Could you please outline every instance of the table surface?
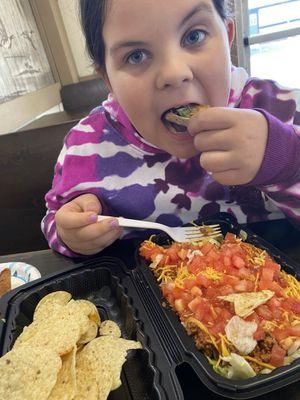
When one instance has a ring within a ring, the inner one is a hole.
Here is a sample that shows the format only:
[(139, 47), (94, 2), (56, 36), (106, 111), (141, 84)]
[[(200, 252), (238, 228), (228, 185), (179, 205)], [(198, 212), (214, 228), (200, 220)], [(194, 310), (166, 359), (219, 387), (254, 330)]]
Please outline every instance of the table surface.
[[(287, 255), (292, 260), (298, 263), (300, 268), (300, 232), (285, 220), (279, 220), (253, 224), (246, 226), (258, 235), (262, 237)], [(32, 265), (38, 268), (42, 276), (46, 276), (70, 267), (75, 266), (83, 260), (83, 258), (75, 259), (67, 258), (50, 250), (43, 250), (33, 252), (14, 254), (4, 256), (0, 256), (0, 263), (15, 261), (24, 262)], [(211, 392), (195, 377), (190, 372), (184, 373), (181, 380), (184, 395), (186, 400), (198, 399), (202, 397), (206, 400), (220, 400), (225, 399)], [(136, 248), (137, 242), (132, 240), (126, 241), (118, 241), (104, 251), (101, 255), (106, 256), (113, 256), (121, 259), (130, 267), (134, 267), (134, 253)], [(300, 381), (281, 389), (255, 398), (261, 400), (280, 400), (284, 397), (289, 400), (300, 400)]]

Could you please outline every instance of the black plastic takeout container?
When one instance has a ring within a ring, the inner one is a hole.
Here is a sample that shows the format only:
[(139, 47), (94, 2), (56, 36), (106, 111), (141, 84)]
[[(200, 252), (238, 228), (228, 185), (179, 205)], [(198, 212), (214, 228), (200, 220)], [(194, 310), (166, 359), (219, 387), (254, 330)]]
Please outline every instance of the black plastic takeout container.
[[(76, 266), (25, 285), (5, 295), (0, 301), (0, 311), (3, 322), (0, 322), (0, 355), (4, 354), (12, 348), (14, 342), (24, 327), (31, 322), (35, 307), (41, 298), (51, 292), (58, 290), (68, 290), (75, 299), (83, 298), (91, 301), (97, 306), (102, 320), (111, 319), (118, 323), (122, 332), (122, 336), (128, 339), (138, 340), (142, 343), (143, 349), (130, 351), (121, 373), (122, 387), (110, 393), (109, 400), (184, 400), (184, 395), (181, 388), (182, 376), (194, 375), (211, 391), (225, 398), (238, 399), (251, 399), (300, 380), (300, 360), (295, 361), (292, 365), (279, 368), (269, 375), (264, 375), (241, 381), (225, 379), (214, 371), (200, 351), (196, 349), (192, 338), (187, 335), (176, 314), (169, 308), (161, 305), (164, 301), (159, 288), (152, 273), (144, 260), (139, 257), (137, 247), (135, 268), (129, 269), (120, 259), (109, 257), (101, 257), (83, 262)], [(265, 241), (243, 228), (243, 234), (247, 236), (247, 241), (268, 251), (281, 266), (285, 270), (300, 279), (300, 271), (299, 266)], [(223, 234), (227, 232), (240, 233), (242, 227), (227, 215), (221, 214), (214, 218), (197, 221), (204, 224), (220, 223)], [(169, 240), (165, 234), (159, 234), (155, 240), (164, 246)], [(197, 397), (206, 397), (205, 393), (198, 393)]]

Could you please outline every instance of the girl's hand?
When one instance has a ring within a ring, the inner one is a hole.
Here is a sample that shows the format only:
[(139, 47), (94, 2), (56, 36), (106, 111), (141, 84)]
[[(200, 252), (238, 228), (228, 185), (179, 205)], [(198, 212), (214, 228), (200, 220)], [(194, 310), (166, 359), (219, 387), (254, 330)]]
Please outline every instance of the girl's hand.
[(264, 115), (257, 111), (248, 109), (238, 109), (213, 107), (202, 110), (192, 118), (189, 124), (188, 131), (194, 138), (195, 147), (201, 152), (200, 161), (201, 166), (207, 171), (211, 172), (214, 179), (224, 185), (239, 185), (249, 183), (256, 175), (262, 163), (264, 156), (267, 142), (268, 132), (268, 125)]
[(101, 204), (96, 196), (92, 194), (84, 194), (63, 205), (57, 212), (55, 217), (57, 232), (62, 241), (74, 252), (85, 255), (91, 255), (97, 253), (114, 242), (120, 235), (122, 230), (118, 225), (117, 220), (113, 218), (103, 221), (97, 223), (97, 214), (101, 214), (102, 210)]

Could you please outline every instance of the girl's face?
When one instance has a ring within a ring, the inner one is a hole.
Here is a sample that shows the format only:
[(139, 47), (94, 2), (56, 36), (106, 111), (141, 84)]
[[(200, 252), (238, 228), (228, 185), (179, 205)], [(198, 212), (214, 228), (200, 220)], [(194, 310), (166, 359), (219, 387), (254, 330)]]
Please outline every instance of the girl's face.
[(162, 116), (168, 109), (192, 103), (214, 106), (227, 106), (230, 87), (230, 47), (233, 37), (233, 21), (224, 22), (214, 7), (212, 0), (111, 0), (103, 28), (106, 57), (106, 79), (112, 93), (127, 115), (135, 128), (147, 141), (173, 155), (182, 158), (188, 158), (197, 154), (192, 137), (188, 134), (171, 132), (163, 122)]

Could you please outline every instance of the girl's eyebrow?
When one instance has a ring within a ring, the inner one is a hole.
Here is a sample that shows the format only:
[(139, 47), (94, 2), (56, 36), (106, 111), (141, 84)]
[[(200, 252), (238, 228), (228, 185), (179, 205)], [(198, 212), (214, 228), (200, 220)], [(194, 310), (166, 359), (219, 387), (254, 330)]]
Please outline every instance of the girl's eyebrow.
[[(200, 12), (203, 13), (213, 14), (213, 9), (211, 5), (210, 5), (206, 3), (202, 2), (196, 6), (185, 16), (181, 22), (180, 21), (179, 27), (181, 27), (196, 14)], [(118, 51), (123, 48), (132, 47), (143, 47), (147, 45), (147, 43), (143, 41), (134, 41), (122, 42), (122, 41), (114, 44), (110, 50), (110, 54), (112, 54), (112, 55)]]
[(132, 47), (141, 47), (146, 46), (147, 43), (142, 41), (135, 41), (121, 42), (123, 41), (115, 43), (112, 47), (111, 46), (110, 53), (112, 54), (116, 53), (119, 50), (123, 48)]
[(181, 27), (190, 19), (196, 14), (200, 12), (203, 13), (213, 14), (213, 10), (212, 6), (206, 3), (202, 2), (196, 6), (184, 17), (179, 26), (180, 27)]

